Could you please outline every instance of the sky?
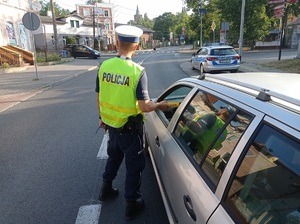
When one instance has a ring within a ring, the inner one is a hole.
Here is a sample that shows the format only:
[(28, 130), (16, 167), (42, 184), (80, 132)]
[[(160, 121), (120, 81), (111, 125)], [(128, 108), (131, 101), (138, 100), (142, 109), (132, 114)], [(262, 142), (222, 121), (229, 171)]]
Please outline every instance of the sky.
[[(143, 17), (146, 12), (148, 16), (151, 20), (152, 19), (161, 15), (166, 12), (171, 12), (175, 14), (182, 11), (183, 4), (181, 0), (105, 0), (102, 2), (113, 4), (115, 7), (115, 22), (122, 23), (126, 24), (128, 21), (133, 20), (136, 13), (137, 5), (140, 13)], [(69, 1), (65, 0), (54, 0), (61, 8), (68, 9), (71, 11), (75, 11), (75, 4), (85, 4), (86, 0), (73, 0)]]

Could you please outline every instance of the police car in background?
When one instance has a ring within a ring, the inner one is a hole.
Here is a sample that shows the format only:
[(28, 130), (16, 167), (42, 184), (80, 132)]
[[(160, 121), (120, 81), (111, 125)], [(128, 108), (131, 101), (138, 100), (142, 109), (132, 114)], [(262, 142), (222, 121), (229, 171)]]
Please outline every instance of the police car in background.
[(230, 74), (226, 73), (213, 75), (207, 74), (199, 79), (193, 77), (179, 80), (166, 89), (154, 102), (167, 100), (172, 108), (166, 111), (157, 110), (146, 114), (145, 131), (145, 147), (149, 152), (170, 223), (189, 224), (211, 224), (248, 223), (253, 224), (280, 223), (289, 224), (300, 223), (300, 91), (299, 87), (300, 75), (288, 73), (242, 73)]
[(228, 71), (232, 73), (237, 72), (240, 66), (240, 57), (232, 46), (225, 45), (221, 43), (210, 43), (205, 45), (199, 49), (196, 53), (193, 53), (191, 60), (192, 69), (196, 69), (200, 70), (200, 74), (203, 74), (205, 72), (211, 73), (213, 72)]

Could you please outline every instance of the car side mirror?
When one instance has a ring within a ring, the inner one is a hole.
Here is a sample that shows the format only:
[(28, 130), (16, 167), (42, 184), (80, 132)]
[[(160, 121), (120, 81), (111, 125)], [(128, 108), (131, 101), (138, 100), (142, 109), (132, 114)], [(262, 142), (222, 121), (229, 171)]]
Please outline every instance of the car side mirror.
[(195, 56), (195, 53), (193, 53), (192, 56)]

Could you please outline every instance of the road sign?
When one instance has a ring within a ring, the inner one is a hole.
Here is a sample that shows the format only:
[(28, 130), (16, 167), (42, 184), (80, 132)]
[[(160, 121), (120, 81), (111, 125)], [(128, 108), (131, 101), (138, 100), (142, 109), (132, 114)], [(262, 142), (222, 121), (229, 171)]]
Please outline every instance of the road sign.
[(41, 4), (37, 1), (33, 2), (32, 1), (31, 8), (31, 9), (37, 12), (39, 12), (42, 8)]
[(204, 8), (199, 8), (199, 12), (200, 14), (204, 14), (208, 11)]
[(38, 29), (40, 26), (40, 21), (39, 17), (35, 14), (30, 12), (26, 12), (22, 18), (23, 25), (29, 30), (33, 31)]
[(211, 27), (212, 31), (214, 31), (216, 27), (216, 25), (214, 21), (213, 20)]

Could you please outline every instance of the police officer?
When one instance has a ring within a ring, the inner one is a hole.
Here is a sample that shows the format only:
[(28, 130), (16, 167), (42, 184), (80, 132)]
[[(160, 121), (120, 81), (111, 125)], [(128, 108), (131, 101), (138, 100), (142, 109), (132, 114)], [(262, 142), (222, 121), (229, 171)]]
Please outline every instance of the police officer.
[(125, 157), (126, 174), (125, 183), (125, 193), (126, 205), (125, 216), (126, 220), (133, 219), (144, 207), (144, 202), (140, 191), (141, 179), (141, 174), (145, 166), (145, 160), (143, 150), (143, 128), (144, 116), (143, 112), (148, 112), (159, 109), (166, 111), (169, 107), (166, 101), (155, 103), (151, 101), (148, 94), (147, 77), (145, 69), (131, 60), (139, 44), (139, 38), (144, 31), (136, 27), (127, 25), (121, 25), (116, 28), (117, 39), (116, 43), (118, 50), (118, 56), (104, 61), (99, 68), (96, 87), (98, 108), (101, 127), (107, 128), (109, 135), (108, 147), (107, 148), (108, 158), (104, 172), (102, 176), (103, 180), (98, 199), (102, 202), (115, 197), (119, 194), (118, 190), (112, 187), (112, 182), (116, 176), (124, 157)]

